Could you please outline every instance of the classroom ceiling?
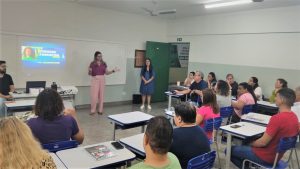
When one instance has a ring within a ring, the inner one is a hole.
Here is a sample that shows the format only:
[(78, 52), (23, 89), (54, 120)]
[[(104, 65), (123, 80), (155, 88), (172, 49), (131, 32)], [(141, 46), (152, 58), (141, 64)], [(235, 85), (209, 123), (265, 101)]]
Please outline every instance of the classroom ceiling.
[(239, 1), (237, 0), (65, 0), (73, 3), (77, 3), (83, 5), (109, 9), (122, 12), (131, 13), (147, 16), (147, 15), (151, 16), (147, 11), (142, 8), (145, 8), (156, 11), (159, 10), (163, 10), (176, 9), (176, 14), (170, 14), (155, 16), (153, 17), (160, 17), (169, 19), (173, 19), (186, 17), (206, 15), (212, 14), (223, 13), (227, 13), (241, 11), (260, 9), (271, 8), (284, 7), (289, 6), (300, 5), (300, 0), (263, 0), (263, 2), (257, 2), (249, 4), (228, 7), (224, 7), (212, 9), (205, 9), (203, 3), (217, 1)]
[[(261, 2), (256, 2), (248, 4), (226, 7), (217, 8), (211, 9), (205, 9), (203, 3), (210, 3), (218, 1), (222, 2), (239, 1), (241, 0), (0, 0), (0, 1), (5, 2), (33, 2), (42, 1), (57, 2), (61, 2), (61, 1), (99, 8), (103, 8), (121, 12), (130, 13), (147, 16), (151, 16), (149, 10), (153, 11), (168, 10), (176, 9), (176, 13), (163, 15), (154, 16), (152, 17), (157, 17), (169, 19), (175, 19), (187, 17), (206, 15), (224, 13), (229, 13), (241, 11), (255, 10), (258, 9), (274, 8), (291, 6), (300, 5), (300, 0), (253, 0), (256, 1), (263, 1)], [(144, 9), (147, 8), (148, 12)]]

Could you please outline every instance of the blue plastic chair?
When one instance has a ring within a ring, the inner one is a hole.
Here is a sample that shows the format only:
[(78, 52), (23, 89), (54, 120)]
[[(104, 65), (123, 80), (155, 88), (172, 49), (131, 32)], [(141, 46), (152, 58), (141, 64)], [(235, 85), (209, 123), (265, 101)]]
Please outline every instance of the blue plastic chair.
[(242, 115), (247, 114), (250, 112), (253, 112), (255, 108), (255, 105), (245, 105), (242, 110)]
[(214, 151), (210, 151), (212, 152), (206, 153), (204, 154), (196, 157), (190, 160), (189, 160), (188, 164), (187, 169), (211, 169), (213, 166), (215, 160), (216, 154), (216, 152)]
[(205, 132), (212, 132), (212, 139), (209, 140), (210, 145), (211, 144), (215, 143), (216, 145), (218, 160), (220, 168), (221, 168), (220, 158), (219, 154), (219, 150), (217, 140), (217, 133), (222, 123), (222, 117), (216, 117), (218, 118), (209, 119), (205, 121), (205, 123), (204, 128)]
[[(298, 167), (299, 169), (300, 167), (299, 160), (297, 150), (296, 152), (296, 148), (294, 150), (295, 152), (296, 160)], [(296, 147), (298, 146), (299, 148), (300, 144), (300, 142), (299, 144), (300, 140), (300, 133), (299, 135), (299, 141), (297, 144), (296, 142)]]
[(216, 117), (218, 118), (209, 119), (205, 121), (204, 130), (207, 132), (213, 132), (214, 130), (218, 130), (220, 127), (222, 123), (222, 117)]
[[(268, 169), (284, 169), (288, 167), (289, 167), (289, 161), (292, 155), (294, 149), (296, 152), (295, 148), (298, 135), (297, 136), (291, 137), (289, 137), (281, 138), (279, 143), (277, 147), (277, 151), (276, 156), (274, 161), (273, 166), (265, 166), (254, 162), (250, 160), (246, 159), (243, 162), (243, 169), (245, 168), (245, 163), (248, 162), (251, 164), (254, 164), (260, 167)], [(284, 153), (289, 150), (291, 150), (289, 156), (288, 160), (286, 161), (280, 160), (279, 162), (278, 159), (279, 153)]]
[(76, 148), (78, 146), (78, 142), (75, 140), (70, 140), (68, 141), (63, 141), (51, 143), (46, 144), (42, 144), (43, 149), (45, 149), (49, 151), (50, 152), (56, 153), (55, 152), (67, 149)]
[(231, 122), (231, 117), (233, 113), (234, 110), (232, 106), (227, 106), (229, 107), (221, 107), (220, 110), (220, 115), (223, 119), (227, 118), (227, 120), (228, 121), (224, 122), (224, 124), (228, 123), (229, 125)]
[(229, 107), (221, 107), (220, 110), (220, 116), (223, 118), (227, 118), (231, 117), (231, 116), (233, 112), (233, 107), (231, 106), (227, 106)]

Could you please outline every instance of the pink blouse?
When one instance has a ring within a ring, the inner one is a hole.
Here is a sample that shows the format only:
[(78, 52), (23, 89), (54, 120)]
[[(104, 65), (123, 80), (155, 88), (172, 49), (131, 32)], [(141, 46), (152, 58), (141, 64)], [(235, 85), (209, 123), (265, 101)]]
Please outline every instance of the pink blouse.
[(91, 62), (90, 66), (88, 67), (92, 69), (90, 76), (91, 74), (91, 76), (104, 75), (106, 71), (107, 65), (102, 63), (100, 65), (95, 62)]
[[(201, 121), (200, 127), (204, 128), (205, 124), (205, 122), (206, 120), (218, 117), (220, 117), (220, 113), (216, 114), (213, 111), (212, 107), (208, 106), (203, 106), (198, 109), (197, 110), (197, 114), (202, 116), (203, 118), (202, 123)], [(208, 138), (211, 139), (212, 137), (212, 132), (208, 132), (206, 133)]]
[[(243, 94), (239, 97), (237, 101), (240, 101), (244, 103), (244, 105), (251, 105), (255, 104), (255, 101), (253, 97), (250, 93), (245, 93)], [(241, 117), (242, 113), (242, 109), (238, 109), (234, 108), (234, 110), (239, 117)]]

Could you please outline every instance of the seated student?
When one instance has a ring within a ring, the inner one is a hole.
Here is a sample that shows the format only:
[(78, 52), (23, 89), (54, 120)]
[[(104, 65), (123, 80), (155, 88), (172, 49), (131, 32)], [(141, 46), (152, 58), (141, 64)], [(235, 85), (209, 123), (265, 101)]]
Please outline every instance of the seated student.
[(239, 84), (238, 88), (238, 92), (237, 101), (231, 101), (232, 107), (234, 108), (234, 112), (232, 116), (231, 122), (239, 122), (242, 115), (242, 111), (245, 105), (251, 105), (256, 104), (257, 100), (252, 88), (248, 83), (244, 82), (243, 82)]
[[(265, 165), (273, 165), (274, 159), (275, 161), (276, 151), (277, 147), (281, 138), (286, 137), (292, 137), (298, 135), (298, 120), (296, 115), (291, 111), (291, 107), (295, 100), (295, 95), (294, 91), (288, 88), (284, 88), (279, 90), (276, 95), (275, 102), (279, 109), (279, 113), (271, 117), (270, 121), (266, 128), (266, 130), (262, 137), (251, 143), (250, 146), (232, 146), (231, 160), (237, 167), (242, 168), (243, 160), (248, 159), (257, 163)], [(282, 152), (279, 156), (278, 161), (282, 158), (283, 154)]]
[[(298, 118), (298, 121), (300, 121), (300, 86), (298, 86), (295, 90), (296, 98), (294, 103), (292, 107), (291, 108), (292, 112), (294, 112)], [(299, 132), (300, 130), (300, 122), (299, 124)]]
[(14, 84), (12, 78), (9, 74), (6, 73), (6, 62), (1, 60), (0, 61), (0, 117), (4, 117), (5, 115), (4, 102), (9, 99), (12, 99), (12, 96), (8, 93), (13, 92), (14, 92), (15, 89)]
[(36, 168), (44, 169), (56, 169), (56, 166), (51, 157), (46, 151), (42, 150), (41, 145), (36, 141), (31, 132), (28, 126), (23, 122), (15, 117), (6, 118), (0, 119), (0, 169), (38, 169)]
[(226, 107), (231, 106), (231, 93), (230, 88), (228, 84), (228, 83), (223, 80), (219, 80), (216, 85), (215, 88), (216, 93), (216, 97), (218, 105), (221, 109), (221, 107)]
[(275, 102), (275, 98), (277, 91), (283, 88), (287, 88), (288, 86), (288, 85), (287, 81), (281, 78), (280, 78), (276, 80), (275, 84), (275, 88), (272, 92), (272, 94), (269, 99), (270, 102), (273, 103)]
[(262, 90), (258, 83), (258, 81), (257, 77), (250, 77), (249, 81), (248, 79), (248, 84), (253, 88), (254, 92), (255, 95), (258, 101), (261, 101), (262, 99)]
[(199, 71), (196, 71), (195, 74), (194, 78), (194, 82), (191, 84), (190, 88), (182, 91), (175, 90), (176, 93), (179, 94), (189, 94), (190, 92), (191, 97), (191, 101), (197, 106), (201, 106), (202, 103), (200, 97), (201, 90), (208, 88), (208, 86), (207, 82), (202, 79), (201, 74), (203, 74)]
[(38, 118), (31, 118), (27, 123), (31, 129), (33, 134), (42, 144), (54, 142), (70, 140), (71, 139), (76, 140), (80, 145), (84, 139), (84, 135), (82, 130), (80, 129), (75, 110), (69, 109), (64, 110), (64, 107), (62, 99), (58, 93), (54, 90), (50, 89), (46, 89), (40, 93), (37, 98), (35, 104), (34, 111)]
[[(203, 101), (203, 105), (199, 108), (197, 109), (196, 124), (203, 128), (204, 128), (206, 120), (218, 117), (220, 117), (219, 108), (219, 107), (216, 100), (216, 96), (213, 91), (212, 89), (206, 89), (202, 91), (202, 93), (201, 97)], [(206, 133), (209, 139), (213, 138), (212, 137), (212, 132), (207, 132), (209, 133)]]
[(214, 72), (210, 72), (207, 77), (208, 88), (213, 89), (213, 85), (214, 87), (217, 82), (216, 76)]
[(200, 155), (210, 152), (210, 148), (209, 141), (205, 133), (202, 128), (195, 123), (196, 117), (196, 112), (195, 107), (186, 102), (183, 102), (175, 106), (175, 112), (174, 121), (177, 127), (173, 131), (173, 140), (170, 152), (174, 153), (179, 160), (182, 168), (187, 168), (188, 161), (193, 158)]
[(174, 154), (168, 152), (170, 148), (172, 143), (173, 129), (171, 124), (168, 119), (162, 116), (158, 116), (151, 118), (147, 126), (143, 141), (143, 145), (145, 150), (146, 156), (144, 162), (139, 163), (129, 168), (132, 169), (177, 169), (181, 168), (179, 162), (177, 158)]
[(230, 85), (231, 95), (233, 96), (237, 96), (238, 84), (235, 80), (234, 82), (234, 78), (233, 74), (230, 73), (226, 75), (226, 80), (229, 85)]
[(185, 80), (184, 82), (184, 86), (190, 87), (190, 85), (194, 82), (194, 78), (195, 72), (191, 71), (193, 72), (190, 72), (188, 76)]

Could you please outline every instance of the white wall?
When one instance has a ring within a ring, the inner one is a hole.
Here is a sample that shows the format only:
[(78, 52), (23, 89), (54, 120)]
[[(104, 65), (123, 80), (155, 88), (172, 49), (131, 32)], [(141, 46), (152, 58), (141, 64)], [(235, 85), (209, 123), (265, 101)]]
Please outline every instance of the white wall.
[[(127, 65), (127, 76), (125, 85), (107, 86), (105, 97), (106, 102), (130, 100), (132, 93), (138, 93), (139, 83), (140, 83), (139, 70), (133, 68), (133, 58), (135, 49), (145, 49), (145, 41), (150, 40), (148, 41), (175, 42), (177, 37), (182, 37), (184, 42), (191, 42), (190, 51), (190, 67), (196, 67), (210, 62), (215, 69), (207, 69), (223, 75), (224, 71), (223, 68), (230, 68), (235, 69), (237, 65), (253, 66), (252, 68), (248, 70), (259, 68), (261, 75), (254, 74), (259, 77), (268, 77), (275, 76), (272, 72), (276, 71), (287, 70), (293, 74), (300, 73), (300, 68), (298, 63), (300, 63), (300, 39), (299, 35), (300, 29), (300, 6), (231, 13), (187, 18), (167, 21), (156, 18), (123, 13), (102, 9), (78, 5), (74, 3), (58, 2), (29, 2), (16, 1), (12, 2), (6, 1), (0, 3), (1, 7), (0, 17), (1, 31), (33, 35), (41, 35), (70, 38), (89, 39), (121, 43), (126, 45), (126, 49)], [(80, 89), (76, 104), (89, 104), (89, 87), (80, 87)], [(274, 78), (268, 79), (260, 79), (263, 83), (266, 93), (270, 92), (274, 85)], [(285, 75), (292, 87), (300, 84), (300, 78), (292, 77)], [(248, 78), (248, 75), (241, 70), (236, 70), (237, 80), (244, 80)], [(0, 47), (0, 60), (3, 54)], [(91, 51), (91, 55), (86, 57), (92, 57), (93, 51)], [(263, 70), (267, 70), (266, 74)], [(237, 69), (242, 69), (241, 66)]]
[[(109, 10), (84, 6), (66, 2), (35, 2), (28, 1), (24, 2), (20, 1), (7, 1), (2, 2), (1, 15), (1, 19), (2, 23), (1, 32), (17, 34), (34, 35), (41, 35), (65, 38), (90, 39), (120, 43), (126, 45), (126, 56), (129, 60), (133, 58), (135, 49), (145, 49), (145, 41), (155, 41), (166, 42), (166, 22), (157, 18), (140, 16), (136, 15), (117, 12)], [(116, 101), (131, 100), (132, 93), (137, 93), (139, 89), (140, 77), (127, 77), (125, 85), (119, 85), (107, 87), (107, 92), (105, 96), (105, 102), (111, 102)], [(85, 88), (78, 92), (80, 92), (77, 104), (85, 104), (89, 103), (89, 89)], [(138, 74), (139, 69), (134, 69), (133, 65), (127, 65), (127, 73)], [(109, 93), (117, 91), (120, 95), (113, 96)], [(91, 53), (88, 57), (92, 60), (94, 51), (91, 51)], [(79, 60), (77, 65), (73, 66), (81, 66)], [(15, 56), (3, 56), (6, 57), (17, 57)], [(4, 48), (0, 55), (3, 55)], [(101, 46), (99, 46), (99, 50), (101, 50)], [(8, 65), (15, 63), (8, 63)], [(15, 72), (9, 72), (12, 74)], [(4, 43), (1, 38), (2, 43)], [(10, 47), (14, 48), (15, 46)]]
[[(168, 25), (168, 41), (176, 41), (176, 38), (181, 37), (184, 42), (190, 42), (190, 54), (189, 67), (200, 69), (207, 63), (213, 68), (204, 68), (208, 71), (214, 71), (224, 79), (224, 69), (233, 70), (238, 80), (244, 81), (248, 79), (250, 74), (264, 78), (260, 79), (261, 83), (265, 88), (265, 93), (267, 97), (274, 86), (275, 79), (283, 76), (282, 74), (277, 76), (269, 72), (289, 70), (293, 73), (300, 73), (300, 10), (300, 6), (295, 6), (291, 7), (276, 8), (221, 14), (187, 18), (170, 21)], [(293, 77), (289, 74), (284, 74), (283, 77), (287, 79), (292, 88), (300, 84), (300, 78)], [(243, 70), (241, 66), (252, 67), (250, 70), (258, 69), (263, 71), (253, 74), (247, 69)]]
[(166, 41), (166, 25), (165, 21), (154, 18), (116, 12), (108, 10), (78, 5), (73, 3), (55, 2), (30, 2), (14, 1), (12, 2), (6, 1), (2, 3), (1, 15), (2, 25), (1, 30), (5, 32), (13, 32), (27, 34), (36, 34), (63, 37), (91, 39), (124, 43), (129, 46), (127, 56), (132, 58), (134, 55), (134, 48), (143, 49), (146, 40)]
[[(300, 70), (300, 65), (296, 63), (300, 60), (300, 47), (300, 6), (291, 7), (272, 9), (268, 9), (217, 15), (212, 15), (200, 17), (196, 17), (171, 21), (168, 27), (168, 36), (169, 40), (173, 40), (178, 37), (183, 37), (183, 41), (191, 42), (190, 61), (194, 62), (198, 61), (212, 63), (220, 63), (242, 65), (282, 68), (295, 69)], [(277, 62), (283, 57), (285, 58), (284, 62)]]
[(180, 19), (174, 20), (169, 22), (168, 27), (168, 32), (167, 32), (169, 36), (186, 35), (224, 34), (249, 33), (277, 32), (299, 32), (300, 28), (300, 24), (299, 20), (300, 14), (300, 6), (294, 6), (290, 7), (274, 8), (255, 10), (252, 10), (240, 12), (219, 14), (194, 17)]

